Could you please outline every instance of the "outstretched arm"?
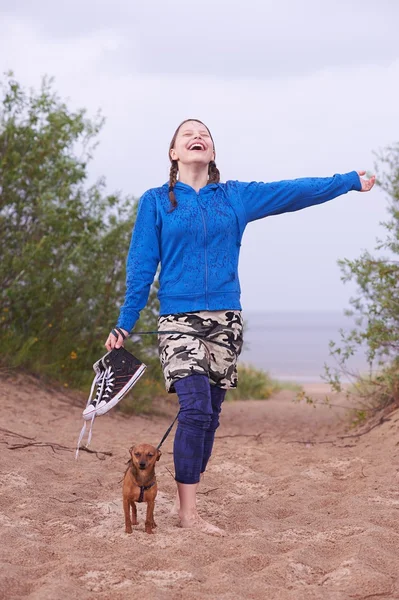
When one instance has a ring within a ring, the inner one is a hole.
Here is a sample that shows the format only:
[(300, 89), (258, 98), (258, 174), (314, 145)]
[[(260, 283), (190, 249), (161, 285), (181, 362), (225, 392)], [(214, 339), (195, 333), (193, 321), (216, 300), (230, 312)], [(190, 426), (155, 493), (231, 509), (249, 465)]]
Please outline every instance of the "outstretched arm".
[(305, 178), (269, 183), (255, 182), (247, 183), (237, 182), (239, 192), (247, 214), (248, 222), (272, 215), (296, 211), (313, 205), (320, 204), (353, 190), (362, 191), (369, 191), (375, 183), (375, 176), (365, 179), (361, 177), (366, 171), (352, 172), (345, 174), (338, 174), (328, 178)]

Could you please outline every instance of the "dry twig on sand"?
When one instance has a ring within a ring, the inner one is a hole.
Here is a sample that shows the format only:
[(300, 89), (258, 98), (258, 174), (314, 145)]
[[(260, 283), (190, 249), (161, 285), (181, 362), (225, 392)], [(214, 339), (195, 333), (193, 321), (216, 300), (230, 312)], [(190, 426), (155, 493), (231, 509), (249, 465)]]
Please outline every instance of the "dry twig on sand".
[[(12, 444), (6, 441), (7, 449), (12, 450), (21, 449), (33, 446), (36, 447), (51, 447), (53, 451), (60, 450), (70, 452), (74, 452), (77, 450), (55, 443), (49, 442), (31, 441), (26, 443)], [(91, 454), (95, 454), (99, 460), (105, 460), (105, 456), (112, 456), (112, 452), (106, 451), (97, 451), (90, 449), (86, 447), (80, 447), (79, 450), (84, 451)], [(26, 436), (18, 436), (23, 438)], [(27, 439), (33, 439), (31, 438), (24, 438)]]
[(336, 439), (332, 440), (319, 440), (321, 441), (313, 440), (290, 440), (284, 443), (314, 444), (324, 444), (328, 443), (335, 444), (336, 441), (351, 438), (358, 438), (368, 433), (378, 426), (382, 425), (382, 424), (391, 420), (382, 416), (377, 423), (375, 423), (366, 430), (358, 433), (345, 435), (341, 436), (336, 436)]
[(36, 438), (28, 437), (23, 435), (3, 428), (0, 428), (0, 431), (6, 434), (14, 437), (18, 437), (24, 439), (30, 440), (34, 440)]

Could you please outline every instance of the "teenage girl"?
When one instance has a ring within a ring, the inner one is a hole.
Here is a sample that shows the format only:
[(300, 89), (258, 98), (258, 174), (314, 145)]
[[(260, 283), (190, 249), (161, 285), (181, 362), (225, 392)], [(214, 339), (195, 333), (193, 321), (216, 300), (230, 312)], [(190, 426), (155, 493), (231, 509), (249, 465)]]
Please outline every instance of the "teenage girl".
[[(181, 525), (216, 533), (221, 530), (199, 518), (196, 505), (197, 487), (211, 454), (213, 443), (226, 390), (237, 386), (236, 363), (242, 347), (242, 325), (238, 263), (242, 235), (247, 224), (258, 219), (323, 203), (352, 190), (369, 191), (375, 183), (375, 176), (365, 180), (365, 172), (352, 172), (327, 178), (307, 178), (270, 183), (229, 181), (220, 184), (220, 174), (215, 162), (215, 146), (210, 131), (200, 120), (188, 119), (178, 127), (171, 141), (169, 155), (171, 163), (169, 183), (149, 190), (141, 197), (127, 261), (127, 291), (117, 324), (126, 334), (131, 332), (147, 300), (159, 263), (161, 264), (159, 296), (160, 304), (159, 331), (176, 332), (158, 336), (160, 355), (167, 391), (177, 393), (180, 407), (174, 445), (175, 476), (180, 504), (179, 513)], [(108, 351), (123, 345), (122, 337), (110, 334), (105, 344)]]

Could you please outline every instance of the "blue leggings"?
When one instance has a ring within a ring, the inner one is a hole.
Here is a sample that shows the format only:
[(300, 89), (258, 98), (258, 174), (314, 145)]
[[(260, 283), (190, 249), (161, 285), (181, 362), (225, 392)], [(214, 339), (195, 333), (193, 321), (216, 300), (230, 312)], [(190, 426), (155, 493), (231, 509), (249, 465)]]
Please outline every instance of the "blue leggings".
[(208, 377), (197, 374), (192, 374), (175, 382), (175, 388), (178, 395), (180, 410), (178, 417), (178, 424), (174, 441), (175, 480), (180, 483), (194, 484), (200, 481), (200, 474), (204, 472), (211, 454), (216, 430), (219, 425), (219, 415), (221, 411), (221, 406), (226, 394), (226, 390), (216, 386), (210, 385)]

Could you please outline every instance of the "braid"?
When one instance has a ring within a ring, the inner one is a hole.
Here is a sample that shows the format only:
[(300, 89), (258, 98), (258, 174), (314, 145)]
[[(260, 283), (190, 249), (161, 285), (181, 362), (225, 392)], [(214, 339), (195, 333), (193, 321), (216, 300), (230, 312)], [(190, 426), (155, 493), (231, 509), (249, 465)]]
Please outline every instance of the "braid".
[(177, 203), (174, 192), (174, 187), (177, 181), (178, 167), (178, 163), (176, 160), (172, 160), (171, 163), (169, 179), (169, 197), (172, 207), (171, 211), (172, 210), (173, 210), (177, 207)]
[(208, 184), (213, 183), (219, 183), (220, 181), (220, 173), (216, 165), (215, 161), (212, 160), (209, 164), (208, 171), (209, 180), (208, 178)]

